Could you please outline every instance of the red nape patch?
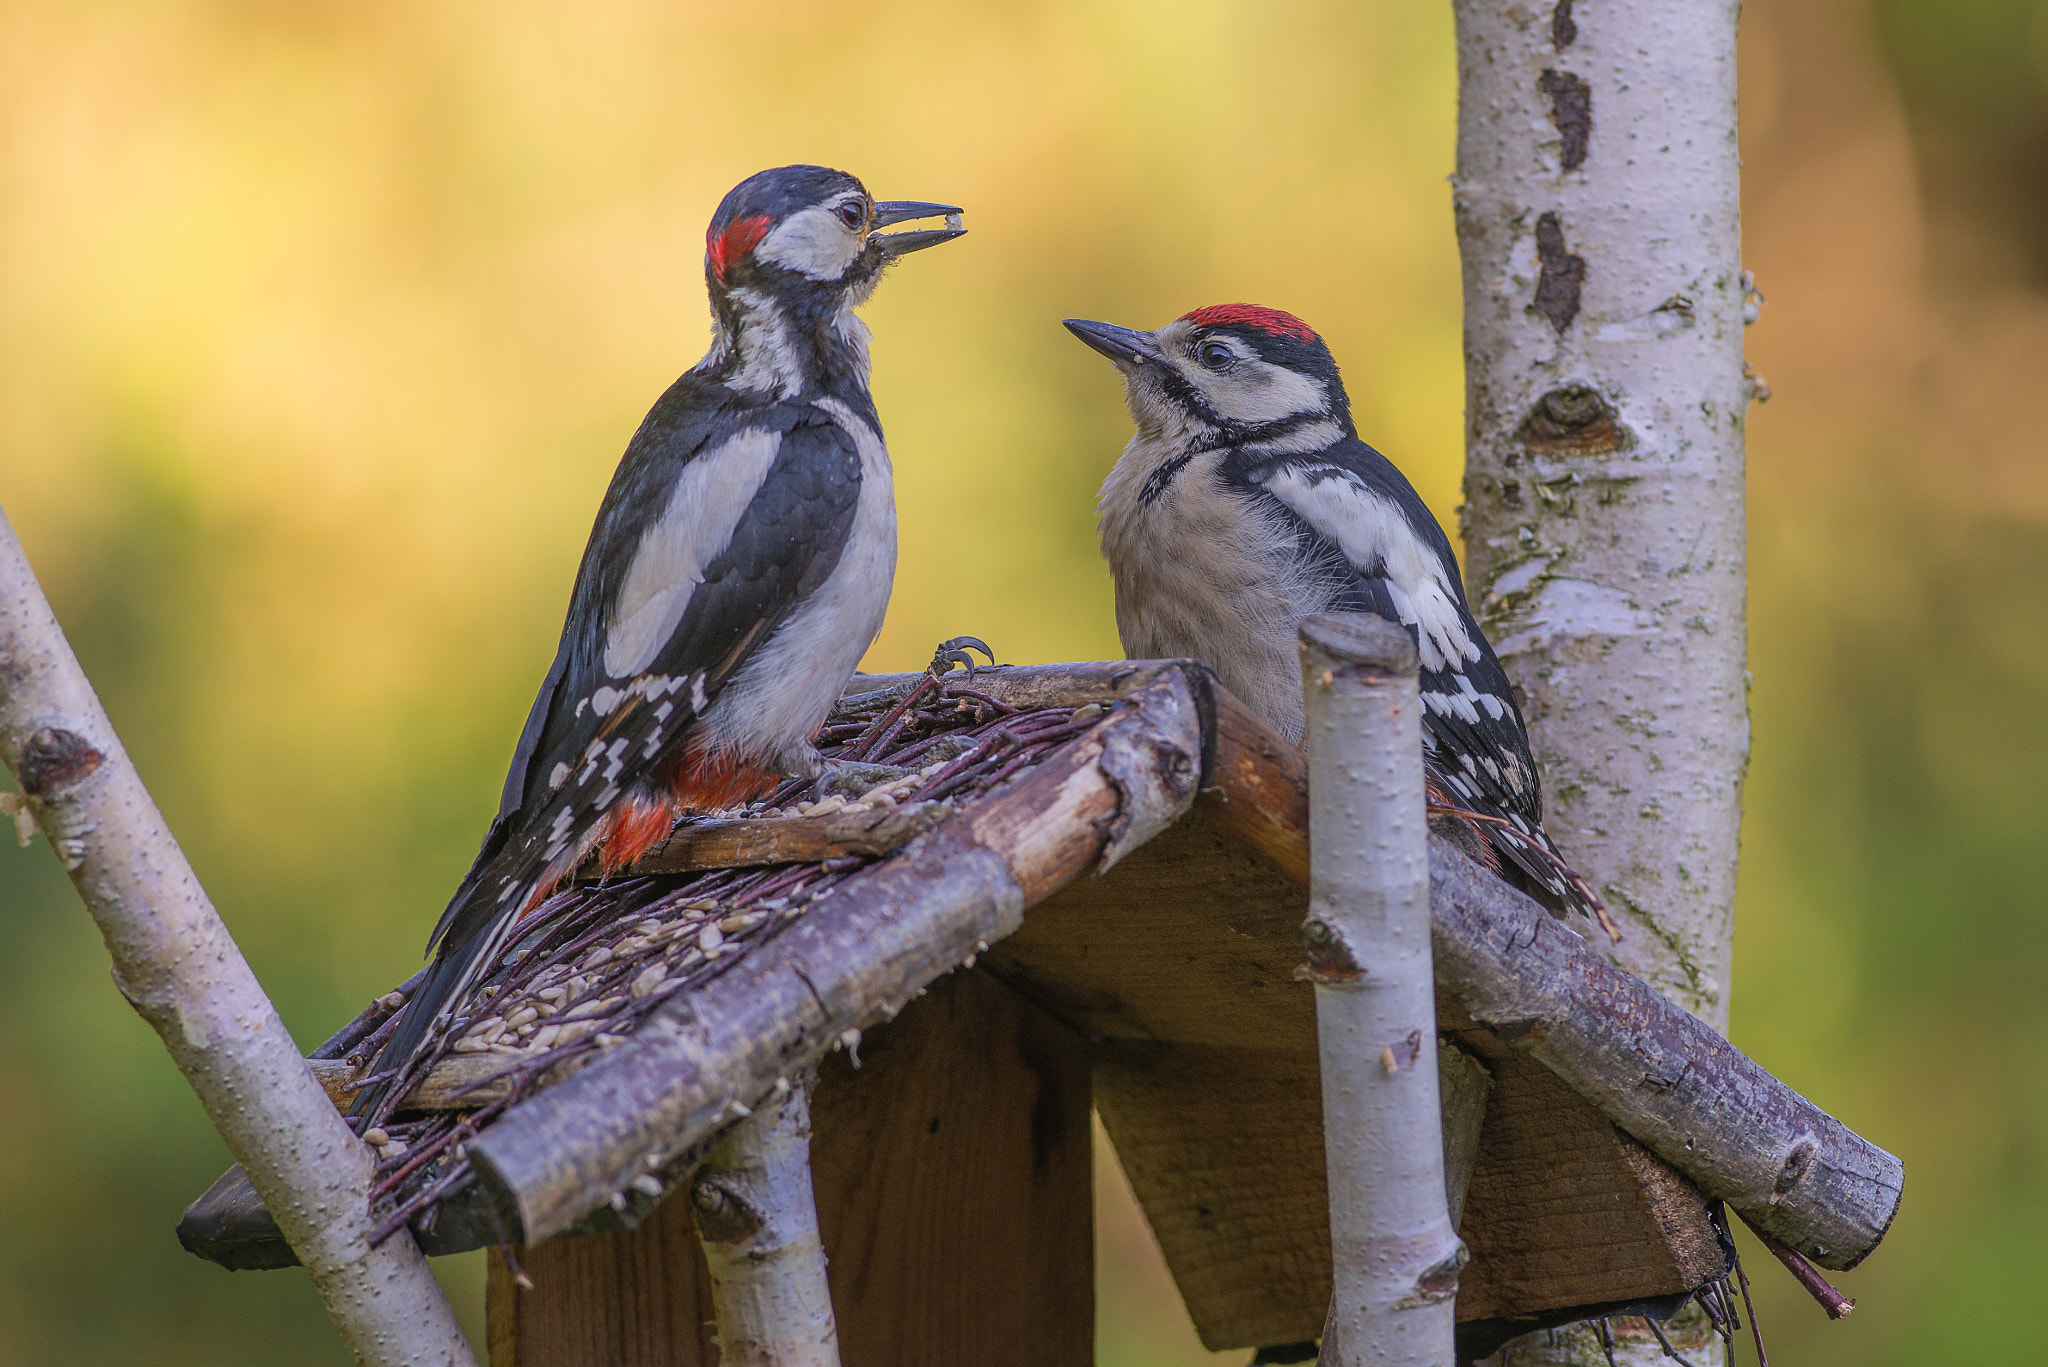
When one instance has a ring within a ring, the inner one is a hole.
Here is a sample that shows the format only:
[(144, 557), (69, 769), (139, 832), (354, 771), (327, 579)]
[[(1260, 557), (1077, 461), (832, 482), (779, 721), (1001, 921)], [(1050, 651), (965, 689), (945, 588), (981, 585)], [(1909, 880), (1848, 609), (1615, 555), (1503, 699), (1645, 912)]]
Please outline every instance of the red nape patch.
[(720, 235), (715, 229), (707, 229), (707, 252), (714, 276), (722, 283), (731, 265), (752, 250), (767, 234), (771, 220), (766, 214), (735, 221)]
[(1241, 303), (1202, 307), (1183, 315), (1182, 319), (1202, 327), (1233, 326), (1252, 328), (1274, 336), (1284, 336), (1307, 342), (1317, 340), (1315, 332), (1300, 319), (1285, 311)]

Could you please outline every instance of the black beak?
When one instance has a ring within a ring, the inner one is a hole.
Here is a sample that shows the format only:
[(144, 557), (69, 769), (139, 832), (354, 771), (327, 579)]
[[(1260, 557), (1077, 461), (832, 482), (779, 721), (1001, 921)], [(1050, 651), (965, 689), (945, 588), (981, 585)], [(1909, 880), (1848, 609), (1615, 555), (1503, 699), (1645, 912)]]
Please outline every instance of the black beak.
[(965, 234), (966, 230), (960, 226), (959, 217), (963, 211), (956, 206), (916, 201), (884, 201), (875, 203), (872, 227), (878, 230), (898, 223), (944, 216), (946, 227), (887, 234), (878, 233), (870, 239), (890, 259), (952, 240)]
[(1102, 322), (1066, 318), (1063, 323), (1077, 338), (1120, 365), (1158, 363), (1162, 357), (1150, 334)]

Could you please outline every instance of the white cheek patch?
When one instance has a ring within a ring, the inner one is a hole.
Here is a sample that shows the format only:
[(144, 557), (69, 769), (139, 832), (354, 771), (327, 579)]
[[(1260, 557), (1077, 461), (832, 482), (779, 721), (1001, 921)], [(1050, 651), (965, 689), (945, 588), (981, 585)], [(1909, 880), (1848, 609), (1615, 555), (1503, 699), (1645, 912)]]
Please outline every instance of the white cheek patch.
[(638, 675), (651, 665), (682, 619), (706, 566), (725, 549), (742, 517), (763, 483), (781, 445), (781, 434), (751, 429), (689, 462), (660, 518), (642, 537), (610, 615), (604, 655), (605, 670), (613, 679)]
[(1202, 390), (1212, 408), (1226, 419), (1253, 425), (1276, 421), (1301, 414), (1326, 411), (1328, 397), (1322, 384), (1306, 376), (1259, 360), (1240, 358), (1237, 364), (1224, 374), (1210, 372), (1196, 364), (1182, 368), (1188, 379)]
[(838, 280), (860, 255), (865, 244), (858, 235), (848, 230), (828, 208), (812, 207), (792, 215), (772, 230), (755, 250), (755, 259), (778, 265), (816, 281)]
[(1424, 669), (1442, 670), (1480, 659), (1479, 648), (1465, 628), (1458, 601), (1429, 547), (1418, 538), (1398, 506), (1374, 493), (1347, 472), (1284, 469), (1262, 481), (1265, 487), (1319, 533), (1337, 544), (1362, 574), (1382, 565), (1391, 597), (1402, 622), (1417, 628), (1419, 652)]

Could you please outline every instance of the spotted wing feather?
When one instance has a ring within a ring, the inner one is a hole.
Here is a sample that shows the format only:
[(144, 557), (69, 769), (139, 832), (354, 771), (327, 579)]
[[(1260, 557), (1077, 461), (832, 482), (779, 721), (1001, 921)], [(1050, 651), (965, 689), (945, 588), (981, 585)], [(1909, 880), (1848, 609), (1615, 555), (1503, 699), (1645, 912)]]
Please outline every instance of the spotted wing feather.
[[(521, 736), (494, 821), (478, 858), (434, 929), (438, 958), (379, 1064), (409, 1061), (448, 1005), (508, 944), (517, 917), (578, 861), (613, 806), (681, 753), (726, 684), (835, 567), (859, 502), (860, 463), (852, 438), (827, 414), (810, 405), (782, 405), (726, 416), (721, 424), (687, 412), (665, 425), (660, 404), (637, 435), (607, 494), (582, 564), (558, 652)], [(780, 441), (767, 473), (724, 547), (708, 557), (685, 611), (647, 669), (628, 679), (609, 676), (604, 661), (610, 616), (632, 555), (687, 461), (712, 458), (740, 425), (774, 432)]]
[[(1542, 828), (1541, 792), (1522, 717), (1504, 671), (1466, 603), (1462, 581), (1448, 538), (1401, 472), (1364, 442), (1349, 438), (1314, 454), (1276, 457), (1246, 465), (1240, 476), (1245, 486), (1276, 502), (1292, 519), (1302, 554), (1317, 570), (1333, 610), (1367, 611), (1404, 624), (1424, 644), (1415, 583), (1400, 583), (1403, 570), (1413, 579), (1414, 558), (1400, 552), (1419, 548), (1440, 580), (1456, 623), (1443, 623), (1435, 638), (1454, 640), (1458, 648), (1448, 655), (1425, 650), (1419, 682), (1424, 704), (1422, 727), (1426, 762), (1436, 785), (1455, 806), (1497, 821), (1477, 823), (1479, 833), (1496, 854), (1521, 872), (1530, 887), (1556, 905), (1586, 909), (1583, 896), (1564, 875), (1554, 844)], [(1388, 543), (1403, 534), (1414, 538), (1415, 548)]]

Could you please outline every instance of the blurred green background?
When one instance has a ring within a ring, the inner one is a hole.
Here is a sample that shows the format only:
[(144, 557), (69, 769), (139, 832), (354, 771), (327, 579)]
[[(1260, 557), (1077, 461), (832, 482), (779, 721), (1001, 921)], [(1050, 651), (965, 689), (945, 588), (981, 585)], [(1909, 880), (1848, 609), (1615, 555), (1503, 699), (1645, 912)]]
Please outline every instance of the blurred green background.
[[(1458, 276), (1448, 199), (1455, 99), (1449, 7), (1440, 0), (1240, 5), (1211, 0), (696, 4), (7, 0), (0, 4), (0, 495), (141, 769), (289, 1025), (310, 1046), (417, 964), (424, 932), (475, 849), (606, 476), (646, 405), (705, 345), (700, 231), (721, 192), (755, 168), (806, 159), (854, 169), (877, 194), (963, 203), (974, 235), (902, 269), (869, 309), (905, 527), (894, 606), (871, 666), (913, 667), (940, 637), (971, 630), (1017, 662), (1115, 654), (1109, 590), (1093, 544), (1092, 493), (1128, 431), (1112, 374), (1057, 326), (1067, 313), (1151, 326), (1198, 304), (1245, 298), (1296, 309), (1324, 331), (1344, 365), (1360, 422), (1452, 524), (1461, 464)], [(1769, 1340), (1781, 1363), (1961, 1364), (2032, 1356), (2048, 1214), (2048, 1085), (2043, 1084), (2048, 623), (2048, 6), (2036, 0), (1749, 0), (1742, 31), (1746, 259), (1770, 299), (1749, 351), (1776, 396), (1750, 424), (1755, 741), (1739, 919), (1733, 1031), (1752, 1055), (1908, 1161), (1906, 1208), (1882, 1252), (1843, 1281), (1862, 1308), (1833, 1326), (1775, 1268), (1758, 1268)], [(181, 1253), (171, 1226), (228, 1157), (157, 1042), (111, 990), (97, 936), (44, 847), (0, 855), (0, 1363), (340, 1363), (317, 1300), (298, 1274), (228, 1274)], [(1101, 1169), (1100, 1338), (1104, 1367), (1205, 1363), (1113, 1165)], [(476, 1257), (443, 1268), (472, 1325), (481, 1318)]]

